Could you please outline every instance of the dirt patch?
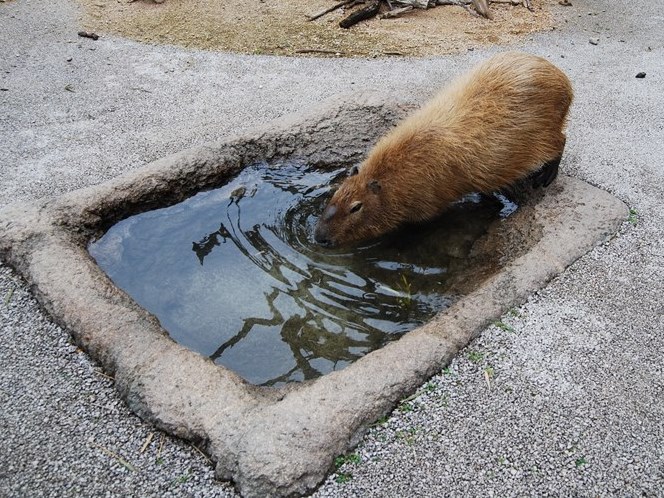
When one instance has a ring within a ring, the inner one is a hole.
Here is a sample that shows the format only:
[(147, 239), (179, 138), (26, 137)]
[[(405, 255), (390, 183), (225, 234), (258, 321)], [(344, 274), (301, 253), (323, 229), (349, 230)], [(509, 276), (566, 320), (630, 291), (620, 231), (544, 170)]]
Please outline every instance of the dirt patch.
[(413, 11), (400, 18), (383, 20), (375, 18), (361, 23), (348, 30), (338, 28), (338, 22), (349, 13), (338, 10), (310, 23), (306, 18), (335, 4), (335, 0), (168, 0), (163, 3), (155, 3), (151, 0), (78, 0), (84, 7), (83, 28), (100, 33), (114, 34), (146, 42), (172, 44), (195, 48), (255, 54), (300, 55), (306, 50), (311, 55), (356, 57), (393, 55), (426, 56), (453, 53), (487, 45), (508, 44), (532, 33), (552, 29), (554, 24), (550, 9), (556, 0), (532, 0), (533, 12), (520, 5), (492, 4), (493, 20), (472, 16), (459, 6), (441, 6), (431, 9)]

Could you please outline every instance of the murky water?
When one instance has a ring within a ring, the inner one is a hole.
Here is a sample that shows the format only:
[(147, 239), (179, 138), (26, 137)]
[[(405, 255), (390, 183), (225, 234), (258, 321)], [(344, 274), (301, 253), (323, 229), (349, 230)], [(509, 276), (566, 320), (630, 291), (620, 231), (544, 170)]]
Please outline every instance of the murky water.
[(321, 172), (296, 164), (273, 166), (262, 164), (247, 168), (225, 187), (199, 194), (179, 204), (127, 218), (114, 226), (99, 240), (89, 246), (90, 253), (111, 279), (146, 309), (156, 315), (174, 340), (228, 367), (254, 384), (271, 385), (313, 378), (341, 368), (427, 320), (458, 298), (455, 288), (467, 288), (466, 275), (485, 275), (495, 270), (497, 263), (491, 254), (473, 254), (473, 246), (492, 223), (515, 207), (474, 197), (456, 207), (435, 223), (405, 229), (372, 244), (350, 250), (326, 250), (313, 243), (313, 229), (329, 195), (330, 186), (344, 171)]

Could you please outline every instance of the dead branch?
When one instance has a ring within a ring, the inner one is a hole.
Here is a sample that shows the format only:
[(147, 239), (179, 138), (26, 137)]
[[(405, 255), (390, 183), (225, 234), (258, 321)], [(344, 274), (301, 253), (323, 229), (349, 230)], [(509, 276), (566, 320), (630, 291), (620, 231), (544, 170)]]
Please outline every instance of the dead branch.
[(475, 10), (482, 16), (488, 19), (492, 19), (493, 15), (491, 14), (487, 0), (472, 0), (472, 4)]
[[(381, 3), (385, 3), (389, 10), (381, 15), (381, 19), (396, 18), (414, 9), (425, 9), (437, 6), (458, 6), (463, 8), (472, 15), (479, 16), (489, 19), (493, 19), (493, 15), (490, 9), (490, 3), (503, 4), (509, 4), (513, 6), (522, 5), (532, 12), (533, 10), (530, 0), (373, 0), (370, 4), (350, 14), (339, 23), (340, 27), (347, 29), (359, 22), (369, 19), (379, 14)], [(365, 4), (367, 0), (343, 0), (324, 10), (309, 17), (309, 21), (315, 20), (329, 13), (341, 8), (351, 8), (359, 4)], [(304, 53), (315, 52), (314, 48), (309, 52), (299, 52)], [(401, 6), (394, 8), (393, 3)]]
[(471, 1), (472, 0), (436, 0), (435, 3), (436, 5), (445, 6), (463, 6), (470, 5)]
[(375, 1), (366, 7), (354, 12), (339, 23), (339, 26), (342, 28), (347, 29), (360, 22), (364, 20), (369, 19), (377, 15), (380, 9), (380, 1)]
[(429, 0), (392, 0), (396, 3), (403, 5), (409, 5), (419, 9), (427, 9), (429, 6)]
[(308, 18), (308, 21), (313, 21), (331, 12), (345, 6), (355, 3), (356, 0), (345, 0), (338, 3), (333, 6), (322, 11)]
[(155, 433), (151, 432), (146, 439), (142, 446), (140, 450), (140, 453), (144, 453), (151, 442), (154, 436), (154, 434)]
[(415, 9), (412, 5), (408, 5), (400, 8), (396, 8), (384, 13), (379, 17), (382, 19), (387, 19), (396, 18)]
[(343, 52), (338, 51), (334, 50), (318, 49), (298, 49), (294, 52), (300, 54), (310, 54), (315, 53), (324, 54), (343, 55)]
[(504, 4), (508, 4), (514, 6), (522, 5), (530, 11), (534, 11), (534, 10), (531, 4), (530, 0), (489, 0), (489, 3)]

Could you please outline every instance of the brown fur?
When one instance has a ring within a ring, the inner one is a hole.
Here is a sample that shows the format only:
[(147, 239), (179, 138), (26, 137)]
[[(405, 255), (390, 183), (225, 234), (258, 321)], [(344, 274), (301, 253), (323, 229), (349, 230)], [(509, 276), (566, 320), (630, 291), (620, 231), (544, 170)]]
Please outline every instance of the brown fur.
[(420, 222), (436, 217), (451, 203), (471, 192), (491, 192), (506, 188), (561, 156), (565, 143), (564, 129), (567, 113), (573, 97), (572, 87), (564, 73), (543, 58), (523, 53), (510, 52), (497, 55), (452, 82), (427, 104), (378, 141), (360, 167), (358, 173), (348, 177), (334, 194), (317, 225), (315, 239), (321, 243), (331, 245), (345, 245), (382, 235), (407, 222)]

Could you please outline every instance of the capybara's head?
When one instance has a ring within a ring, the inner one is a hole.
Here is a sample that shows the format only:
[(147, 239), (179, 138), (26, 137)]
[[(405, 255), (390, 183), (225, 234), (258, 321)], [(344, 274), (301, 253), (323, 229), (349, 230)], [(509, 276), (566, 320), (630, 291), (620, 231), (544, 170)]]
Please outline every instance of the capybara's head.
[(369, 178), (355, 167), (349, 171), (349, 175), (334, 194), (323, 212), (316, 226), (314, 237), (319, 244), (330, 247), (337, 246), (345, 246), (379, 236), (391, 229), (389, 222), (392, 216), (386, 211), (385, 194), (381, 181), (375, 178)]

